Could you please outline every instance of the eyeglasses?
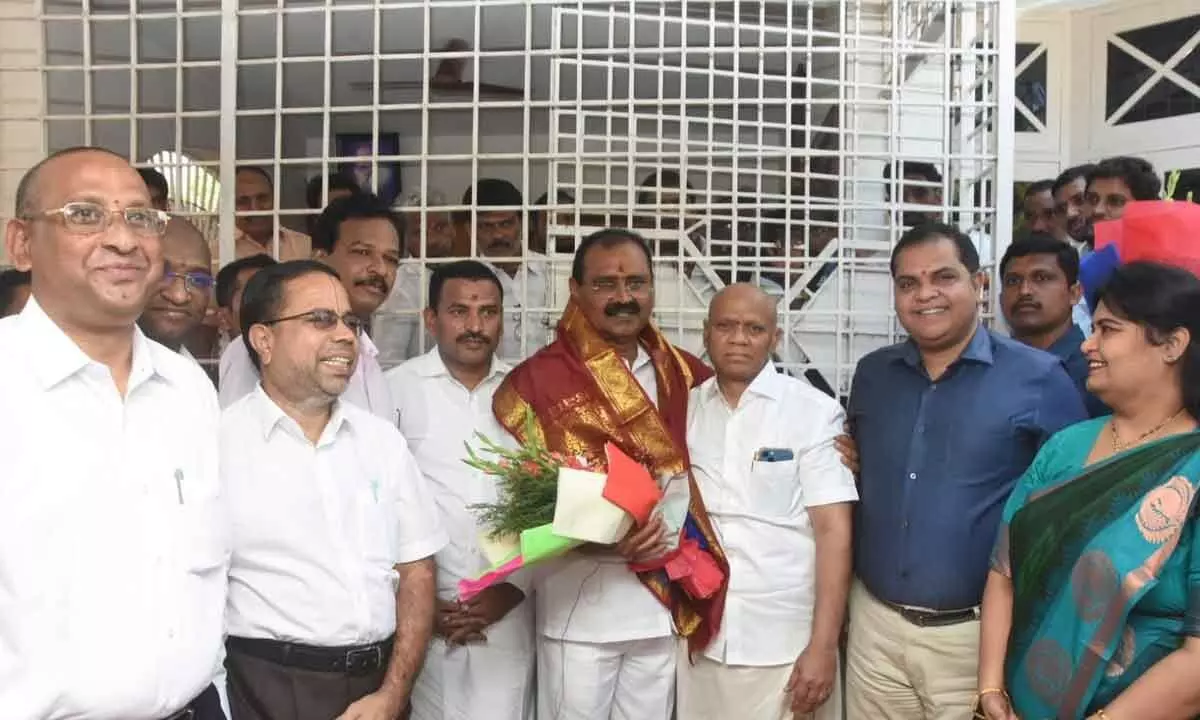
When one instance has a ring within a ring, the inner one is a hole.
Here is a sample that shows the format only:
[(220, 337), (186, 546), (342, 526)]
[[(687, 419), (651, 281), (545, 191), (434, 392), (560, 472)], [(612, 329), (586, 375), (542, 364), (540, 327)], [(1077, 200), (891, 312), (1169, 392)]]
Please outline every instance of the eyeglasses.
[(170, 216), (162, 211), (149, 207), (129, 207), (117, 210), (110, 210), (97, 203), (81, 201), (68, 203), (61, 207), (27, 215), (21, 219), (28, 221), (61, 216), (64, 228), (69, 232), (77, 234), (95, 234), (106, 231), (110, 226), (115, 215), (121, 215), (126, 226), (136, 234), (148, 237), (161, 237), (165, 232)]
[(261, 324), (268, 326), (284, 322), (296, 320), (303, 320), (316, 329), (326, 331), (334, 329), (339, 320), (357, 336), (362, 334), (366, 324), (362, 319), (350, 312), (340, 315), (331, 309), (315, 309), (306, 312), (262, 322)]
[(211, 274), (203, 272), (187, 272), (181, 273), (166, 269), (164, 273), (162, 281), (164, 285), (170, 285), (182, 278), (185, 285), (185, 289), (189, 292), (206, 292), (212, 288), (214, 284), (214, 279)]
[(650, 281), (646, 278), (632, 277), (627, 279), (622, 283), (612, 278), (599, 278), (594, 280), (589, 284), (594, 293), (607, 295), (616, 295), (622, 286), (629, 295), (636, 295), (645, 292), (650, 286)]

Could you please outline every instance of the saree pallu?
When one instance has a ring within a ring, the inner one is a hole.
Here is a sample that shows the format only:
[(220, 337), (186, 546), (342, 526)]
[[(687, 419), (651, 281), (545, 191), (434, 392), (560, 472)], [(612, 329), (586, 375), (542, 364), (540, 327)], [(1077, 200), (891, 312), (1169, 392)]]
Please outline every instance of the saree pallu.
[(1090, 709), (1102, 684), (1119, 675), (1127, 684), (1179, 645), (1185, 619), (1180, 616), (1154, 616), (1132, 612), (1140, 600), (1159, 583), (1163, 566), (1172, 556), (1186, 532), (1190, 533), (1200, 479), (1200, 432), (1175, 436), (1096, 463), (1070, 479), (1032, 493), (1002, 532), (1000, 543), (1006, 543), (1013, 585), (1012, 624), (1005, 667), (1006, 683), (1016, 712), (1022, 720), (1071, 719), (1083, 717)]

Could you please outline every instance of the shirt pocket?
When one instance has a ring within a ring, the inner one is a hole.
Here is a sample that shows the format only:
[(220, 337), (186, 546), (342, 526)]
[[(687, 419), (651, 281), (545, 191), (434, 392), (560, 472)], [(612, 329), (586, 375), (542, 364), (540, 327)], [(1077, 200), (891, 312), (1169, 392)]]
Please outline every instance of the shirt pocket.
[(360, 550), (362, 558), (371, 573), (382, 573), (390, 576), (395, 574), (395, 523), (397, 519), (392, 516), (394, 506), (381, 484), (368, 483), (357, 494), (357, 510), (360, 535)]
[(228, 520), (219, 501), (213, 498), (203, 498), (190, 504), (184, 503), (179, 506), (178, 520), (180, 555), (187, 572), (198, 575), (207, 575), (226, 570), (230, 559), (231, 547)]
[(750, 483), (748, 503), (750, 511), (758, 516), (777, 518), (788, 517), (792, 515), (795, 499), (798, 467), (796, 459), (769, 462), (755, 460), (750, 475)]

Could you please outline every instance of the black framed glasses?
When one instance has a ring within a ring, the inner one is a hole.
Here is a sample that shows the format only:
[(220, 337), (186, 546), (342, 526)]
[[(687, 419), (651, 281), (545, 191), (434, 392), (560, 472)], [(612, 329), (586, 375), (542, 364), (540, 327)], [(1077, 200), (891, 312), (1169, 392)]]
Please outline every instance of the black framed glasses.
[(163, 237), (170, 217), (167, 213), (150, 207), (129, 207), (116, 210), (111, 210), (97, 203), (85, 201), (67, 203), (59, 208), (51, 209), (25, 215), (21, 218), (27, 221), (60, 217), (66, 231), (76, 234), (95, 234), (106, 231), (112, 224), (114, 216), (120, 215), (128, 228), (136, 234), (148, 237)]
[(191, 272), (178, 272), (168, 269), (164, 271), (162, 282), (166, 285), (170, 285), (181, 279), (184, 281), (185, 289), (189, 292), (206, 292), (212, 289), (215, 282), (213, 276), (209, 273), (195, 271)]
[(316, 329), (326, 331), (334, 329), (339, 321), (343, 324), (357, 336), (361, 335), (365, 328), (365, 323), (362, 319), (350, 312), (339, 315), (336, 311), (329, 309), (315, 309), (309, 311), (262, 322), (261, 324), (268, 326), (290, 321), (301, 320), (307, 323)]

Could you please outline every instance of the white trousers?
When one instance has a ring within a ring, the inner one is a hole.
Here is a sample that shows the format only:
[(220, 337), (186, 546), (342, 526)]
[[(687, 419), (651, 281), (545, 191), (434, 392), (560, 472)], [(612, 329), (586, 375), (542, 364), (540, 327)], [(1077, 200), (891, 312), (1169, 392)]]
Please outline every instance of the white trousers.
[(678, 659), (678, 720), (812, 720), (842, 720), (842, 680), (839, 660), (835, 676), (833, 692), (825, 703), (812, 714), (793, 716), (790, 708), (790, 698), (785, 695), (785, 690), (792, 671), (792, 665), (758, 667), (725, 665), (697, 654), (689, 664), (686, 646), (683, 646)]
[(415, 682), (411, 696), (412, 709), (411, 720), (475, 720), (481, 718), (492, 720), (534, 720), (534, 660), (531, 647), (517, 649), (483, 643), (449, 648), (441, 638), (433, 638), (422, 669)]
[(538, 720), (671, 720), (674, 707), (675, 683), (676, 638), (668, 637), (608, 643), (585, 643), (539, 637), (538, 644)]

